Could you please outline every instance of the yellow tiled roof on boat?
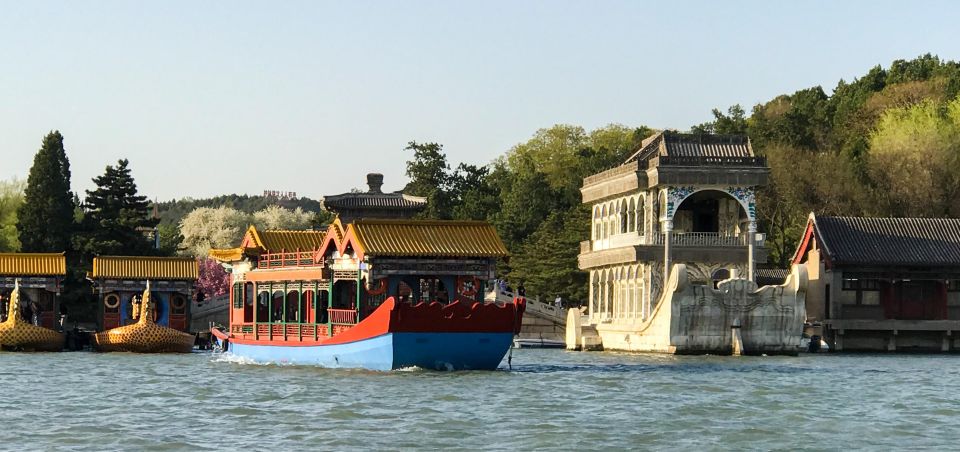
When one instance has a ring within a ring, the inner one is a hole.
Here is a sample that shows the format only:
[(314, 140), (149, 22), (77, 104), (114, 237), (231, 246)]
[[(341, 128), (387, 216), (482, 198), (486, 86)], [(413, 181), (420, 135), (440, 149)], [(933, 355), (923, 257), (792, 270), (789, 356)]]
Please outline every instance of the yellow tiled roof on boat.
[(220, 262), (232, 262), (241, 260), (245, 254), (246, 249), (242, 247), (236, 247), (238, 248), (220, 249), (211, 249), (208, 254), (209, 257)]
[(299, 250), (302, 251), (309, 251), (318, 249), (322, 245), (326, 235), (324, 231), (302, 230), (268, 230), (264, 231), (258, 231), (260, 241), (265, 249), (271, 252), (278, 252), (282, 251), (291, 252)]
[(158, 280), (195, 280), (198, 276), (198, 264), (195, 258), (167, 257), (123, 256), (99, 256), (94, 258), (92, 278), (101, 278), (143, 280), (147, 279)]
[(493, 226), (485, 222), (478, 221), (411, 220), (375, 219), (360, 219), (350, 224), (360, 246), (365, 254), (373, 256), (499, 257), (506, 257), (508, 252)]
[(246, 232), (244, 239), (240, 245), (250, 247), (255, 246), (272, 253), (279, 252), (309, 251), (317, 249), (322, 245), (326, 235), (325, 230), (272, 230), (258, 231), (256, 227), (251, 225)]
[(65, 257), (64, 253), (0, 253), (0, 276), (29, 276), (33, 275), (40, 276), (65, 275), (66, 271)]

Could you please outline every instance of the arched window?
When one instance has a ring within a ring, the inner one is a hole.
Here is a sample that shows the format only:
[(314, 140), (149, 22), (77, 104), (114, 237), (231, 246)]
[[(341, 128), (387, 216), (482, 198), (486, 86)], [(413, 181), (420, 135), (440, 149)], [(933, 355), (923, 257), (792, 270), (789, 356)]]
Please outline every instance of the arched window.
[(629, 232), (636, 232), (636, 203), (634, 198), (631, 198), (629, 207), (627, 223), (628, 223), (628, 228)]
[(270, 306), (271, 310), (270, 315), (270, 322), (279, 322), (283, 321), (284, 308), (285, 300), (285, 296), (284, 291), (273, 291)]
[(593, 225), (593, 239), (596, 240), (600, 239), (600, 210), (599, 206), (595, 206), (593, 210), (593, 215), (592, 219)]
[(637, 230), (642, 234), (645, 233), (645, 196), (640, 196), (637, 208), (636, 223)]
[(616, 207), (615, 203), (611, 202), (608, 205), (608, 214), (607, 218), (608, 228), (608, 235), (614, 235), (616, 230), (616, 218), (617, 214)]
[(607, 218), (606, 220), (607, 212), (607, 207), (605, 203), (601, 208), (601, 212), (599, 220), (600, 224), (600, 234), (598, 238), (605, 238), (607, 234)]
[(628, 207), (626, 201), (620, 202), (619, 211), (619, 229), (620, 233), (626, 233), (628, 230)]

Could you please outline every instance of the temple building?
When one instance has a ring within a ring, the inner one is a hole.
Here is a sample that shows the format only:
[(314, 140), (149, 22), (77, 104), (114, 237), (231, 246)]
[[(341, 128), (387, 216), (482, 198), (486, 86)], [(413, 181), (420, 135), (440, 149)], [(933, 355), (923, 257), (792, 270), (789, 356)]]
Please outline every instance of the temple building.
[(149, 281), (154, 308), (153, 317), (156, 324), (187, 332), (190, 324), (190, 302), (194, 295), (195, 284), (198, 277), (198, 264), (195, 258), (127, 256), (98, 256), (93, 258), (93, 271), (86, 276), (93, 284), (99, 300), (98, 318), (100, 330), (106, 330), (136, 322), (139, 311), (135, 309)]
[(10, 295), (17, 281), (19, 282), (21, 301), (21, 306), (26, 306), (32, 301), (37, 301), (41, 308), (40, 321), (40, 326), (52, 329), (59, 329), (60, 302), (59, 298), (62, 281), (66, 274), (66, 261), (64, 253), (0, 253), (0, 293), (5, 301), (9, 302)]
[(806, 310), (811, 322), (822, 323), (825, 335), (833, 350), (895, 351), (900, 350), (951, 351), (960, 346), (953, 331), (960, 331), (960, 219), (908, 218), (865, 218), (818, 216), (811, 213), (801, 241), (793, 258), (793, 263), (806, 266), (810, 281), (806, 302)]
[[(580, 348), (584, 328), (599, 337), (603, 347), (609, 349), (687, 353), (729, 353), (732, 348), (731, 324), (743, 325), (743, 342), (747, 352), (794, 353), (800, 337), (803, 319), (793, 308), (798, 296), (802, 300), (802, 277), (793, 274), (784, 287), (793, 288), (783, 297), (756, 287), (755, 266), (767, 260), (763, 234), (756, 234), (755, 189), (767, 184), (769, 171), (764, 158), (755, 156), (749, 140), (742, 136), (694, 135), (664, 131), (644, 140), (638, 149), (620, 166), (585, 178), (581, 190), (583, 201), (592, 211), (591, 239), (580, 244), (579, 268), (590, 273), (588, 324), (581, 326), (568, 324), (568, 348)], [(772, 305), (788, 305), (790, 314), (770, 320), (757, 320), (771, 316)]]
[(371, 173), (367, 175), (368, 192), (355, 192), (325, 196), (323, 202), (326, 209), (336, 214), (343, 224), (347, 224), (358, 218), (376, 218), (380, 219), (401, 218), (411, 218), (426, 207), (427, 203), (426, 198), (407, 195), (400, 192), (384, 193), (381, 189), (383, 182), (383, 175), (378, 173)]

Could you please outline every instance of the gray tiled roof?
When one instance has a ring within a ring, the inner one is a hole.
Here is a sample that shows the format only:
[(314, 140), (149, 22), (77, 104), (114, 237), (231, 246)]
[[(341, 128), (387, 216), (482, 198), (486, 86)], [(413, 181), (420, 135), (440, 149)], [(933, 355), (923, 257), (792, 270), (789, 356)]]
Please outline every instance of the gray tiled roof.
[(746, 136), (734, 135), (692, 134), (684, 134), (668, 131), (663, 131), (643, 141), (639, 149), (625, 161), (639, 160), (644, 161), (656, 156), (677, 157), (750, 157), (754, 156), (749, 140)]
[(771, 285), (782, 285), (790, 274), (790, 270), (786, 269), (768, 268), (757, 268), (755, 272), (755, 278), (758, 286)]
[(401, 193), (371, 193), (348, 193), (332, 196), (328, 196), (324, 198), (324, 205), (329, 208), (338, 209), (354, 209), (358, 208), (367, 209), (417, 209), (425, 207), (427, 203), (425, 198), (406, 195)]
[(932, 218), (876, 218), (811, 216), (819, 246), (834, 264), (892, 266), (960, 266), (960, 219)]

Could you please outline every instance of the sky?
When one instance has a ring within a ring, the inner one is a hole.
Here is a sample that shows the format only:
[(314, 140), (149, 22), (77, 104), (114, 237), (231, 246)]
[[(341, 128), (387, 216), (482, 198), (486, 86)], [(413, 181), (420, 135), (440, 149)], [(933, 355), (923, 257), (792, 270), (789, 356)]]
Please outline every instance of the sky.
[(0, 1), (0, 179), (25, 178), (45, 134), (54, 129), (64, 134), (74, 190), (82, 195), (106, 166), (127, 157), (141, 193), (159, 201), (234, 193), (260, 194), (264, 190), (294, 191), (311, 199), (364, 187), (366, 172), (385, 173), (385, 191), (403, 188), (408, 141), (442, 143), (451, 163), (487, 164), (542, 129), (559, 123), (580, 125), (589, 130), (612, 123), (683, 130), (712, 118), (711, 109), (739, 103), (748, 108), (777, 96), (820, 84), (829, 95), (841, 78), (849, 81), (873, 67), (931, 52), (946, 60), (960, 60), (960, 2), (814, 1), (802, 2), (632, 1), (382, 1), (301, 2), (189, 1)]

